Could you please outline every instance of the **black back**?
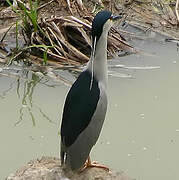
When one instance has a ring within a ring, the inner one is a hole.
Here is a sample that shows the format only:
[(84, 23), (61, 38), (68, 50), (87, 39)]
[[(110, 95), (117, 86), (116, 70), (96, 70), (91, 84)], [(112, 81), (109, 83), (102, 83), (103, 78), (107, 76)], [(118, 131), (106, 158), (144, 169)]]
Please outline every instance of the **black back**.
[(93, 78), (93, 82), (91, 90), (90, 89), (91, 77), (92, 77), (91, 73), (87, 70), (80, 74), (78, 78), (72, 86), (66, 98), (63, 114), (62, 120), (61, 131), (61, 139), (63, 144), (67, 147), (73, 144), (81, 132), (88, 126), (97, 106), (98, 101), (100, 96), (100, 90), (98, 86), (98, 82), (96, 80), (94, 76)]
[(95, 36), (97, 38), (96, 41), (96, 43), (99, 39), (101, 35), (103, 30), (103, 26), (106, 22), (111, 17), (112, 13), (106, 10), (102, 11), (101, 11), (97, 13), (93, 20), (92, 25), (92, 41), (94, 45), (94, 40)]

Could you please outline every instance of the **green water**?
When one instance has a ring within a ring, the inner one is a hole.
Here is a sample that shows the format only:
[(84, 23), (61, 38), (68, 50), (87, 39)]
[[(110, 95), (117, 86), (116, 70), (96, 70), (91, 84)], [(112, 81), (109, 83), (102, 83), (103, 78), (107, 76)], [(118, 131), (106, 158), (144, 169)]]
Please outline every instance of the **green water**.
[[(161, 68), (146, 70), (115, 68), (109, 68), (110, 71), (132, 76), (131, 78), (123, 77), (109, 76), (108, 94), (109, 102), (107, 115), (101, 136), (97, 144), (93, 149), (91, 154), (92, 158), (118, 171), (124, 171), (130, 176), (139, 180), (166, 180), (170, 179), (175, 180), (179, 179), (179, 92), (179, 54), (175, 43), (166, 43), (162, 40), (150, 40), (144, 41), (136, 41), (134, 42), (137, 47), (145, 51), (145, 53), (123, 57), (118, 60), (109, 61), (109, 65), (123, 64), (129, 67), (140, 67), (153, 66)], [(32, 73), (23, 72), (19, 80), (16, 76), (8, 77), (0, 74), (0, 112), (1, 117), (0, 134), (0, 178), (2, 179), (30, 160), (44, 155), (51, 156), (59, 156), (59, 139), (58, 132), (60, 124), (62, 109), (66, 94), (69, 87), (58, 81), (58, 83), (47, 77), (40, 77)]]

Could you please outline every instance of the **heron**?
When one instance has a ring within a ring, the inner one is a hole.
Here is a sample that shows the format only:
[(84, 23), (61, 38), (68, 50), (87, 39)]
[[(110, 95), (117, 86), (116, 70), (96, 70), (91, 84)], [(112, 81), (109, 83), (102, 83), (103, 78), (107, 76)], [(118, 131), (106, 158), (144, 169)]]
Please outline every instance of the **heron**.
[(75, 171), (89, 167), (99, 167), (106, 168), (104, 166), (91, 162), (89, 155), (93, 146), (95, 145), (99, 137), (105, 119), (107, 108), (107, 83), (108, 79), (107, 70), (107, 39), (108, 33), (114, 22), (115, 21), (122, 18), (122, 15), (114, 16), (110, 11), (104, 10), (97, 13), (92, 22), (92, 28), (91, 32), (92, 40), (91, 56), (87, 66), (72, 85), (66, 97), (64, 106), (63, 111), (61, 127), (61, 147), (60, 151), (61, 160), (61, 164), (64, 165), (73, 171)]

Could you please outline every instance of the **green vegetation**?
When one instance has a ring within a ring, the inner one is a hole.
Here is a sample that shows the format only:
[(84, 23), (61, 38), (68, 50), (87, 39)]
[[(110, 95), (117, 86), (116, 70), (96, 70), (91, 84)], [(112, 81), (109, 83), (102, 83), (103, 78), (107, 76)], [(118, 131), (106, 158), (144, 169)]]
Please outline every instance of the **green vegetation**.
[(6, 0), (8, 4), (12, 7), (13, 11), (18, 14), (21, 18), (20, 18), (22, 21), (22, 25), (23, 29), (27, 35), (29, 35), (33, 32), (36, 32), (38, 29), (39, 28), (38, 23), (38, 15), (37, 10), (38, 6), (38, 2), (39, 1), (35, 0), (35, 2), (32, 2), (32, 0), (29, 0), (30, 8), (30, 9), (27, 7), (22, 3), (18, 1), (18, 8), (20, 9), (19, 11), (16, 7), (15, 8), (9, 0)]
[[(43, 53), (44, 63), (45, 65), (47, 62), (47, 50), (50, 48), (52, 48), (52, 46), (40, 45), (33, 44), (33, 43), (29, 41), (30, 39), (31, 41), (32, 34), (41, 32), (40, 33), (44, 36), (46, 36), (45, 34), (38, 24), (38, 1), (32, 2), (32, 0), (29, 0), (29, 8), (25, 6), (26, 5), (18, 1), (18, 6), (17, 8), (13, 6), (11, 2), (8, 0), (6, 0), (8, 4), (12, 7), (13, 11), (20, 17), (20, 20), (17, 20), (16, 23), (16, 48), (15, 52), (13, 56), (10, 60), (8, 64), (11, 64), (14, 59), (18, 57), (17, 55), (22, 55), (22, 53), (27, 52), (27, 50), (31, 49), (32, 50), (35, 48), (39, 48), (41, 49)], [(28, 46), (24, 48), (20, 48), (19, 45), (18, 41), (19, 29), (20, 31), (19, 25), (21, 26), (24, 36), (26, 36), (28, 40), (26, 41), (26, 45)]]

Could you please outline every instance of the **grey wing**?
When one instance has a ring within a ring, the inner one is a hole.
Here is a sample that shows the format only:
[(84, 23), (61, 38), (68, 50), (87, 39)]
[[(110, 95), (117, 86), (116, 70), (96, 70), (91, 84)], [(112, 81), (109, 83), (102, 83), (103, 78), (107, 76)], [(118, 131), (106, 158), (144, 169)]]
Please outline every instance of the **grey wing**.
[(105, 90), (99, 84), (100, 92), (100, 98), (95, 112), (92, 118), (92, 120), (83, 132), (79, 135), (77, 139), (71, 146), (67, 148), (66, 153), (67, 151), (67, 155), (65, 164), (71, 168), (72, 170), (76, 170), (83, 166), (83, 165), (88, 157), (90, 152), (92, 148), (96, 143), (100, 134), (102, 128), (106, 113), (107, 107), (107, 96)]

